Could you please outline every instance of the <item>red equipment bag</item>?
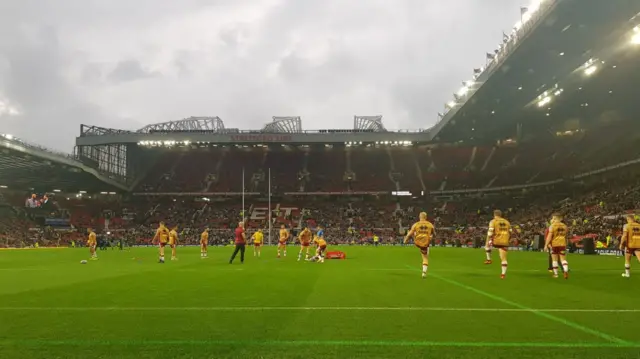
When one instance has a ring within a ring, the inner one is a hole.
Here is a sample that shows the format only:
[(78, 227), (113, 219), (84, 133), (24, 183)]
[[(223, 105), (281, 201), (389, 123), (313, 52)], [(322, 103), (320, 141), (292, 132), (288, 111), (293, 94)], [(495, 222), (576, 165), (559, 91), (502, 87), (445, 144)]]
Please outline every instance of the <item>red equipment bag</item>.
[(327, 252), (326, 255), (326, 259), (346, 259), (346, 255), (344, 252), (340, 251), (334, 251), (330, 252)]

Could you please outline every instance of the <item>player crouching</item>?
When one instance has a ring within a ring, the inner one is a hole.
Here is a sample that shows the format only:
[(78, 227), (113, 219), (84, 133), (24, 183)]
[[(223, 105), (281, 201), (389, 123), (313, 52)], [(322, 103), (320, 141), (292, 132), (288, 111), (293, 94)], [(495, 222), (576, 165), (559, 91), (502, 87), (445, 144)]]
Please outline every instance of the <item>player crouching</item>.
[(630, 277), (630, 267), (631, 257), (634, 256), (640, 261), (640, 224), (635, 221), (634, 215), (626, 215), (627, 224), (623, 228), (623, 232), (620, 243), (620, 250), (625, 252), (625, 271), (621, 276), (628, 278)]
[(405, 237), (404, 240), (405, 245), (412, 236), (414, 239), (414, 243), (420, 250), (422, 258), (422, 278), (426, 278), (428, 267), (428, 258), (430, 241), (435, 234), (435, 230), (433, 224), (427, 220), (427, 216), (426, 212), (421, 212), (419, 215), (419, 221), (415, 223)]
[(566, 248), (567, 244), (568, 228), (562, 221), (562, 215), (557, 213), (553, 214), (551, 222), (545, 242), (545, 249), (551, 248), (553, 277), (558, 278), (558, 262), (561, 261), (564, 273), (564, 278), (568, 280), (568, 274), (569, 270), (568, 263), (566, 259)]
[(318, 230), (314, 239), (313, 240), (317, 247), (315, 256), (311, 257), (308, 261), (318, 262), (320, 263), (324, 263), (327, 244), (324, 238), (324, 232), (322, 227), (318, 226)]

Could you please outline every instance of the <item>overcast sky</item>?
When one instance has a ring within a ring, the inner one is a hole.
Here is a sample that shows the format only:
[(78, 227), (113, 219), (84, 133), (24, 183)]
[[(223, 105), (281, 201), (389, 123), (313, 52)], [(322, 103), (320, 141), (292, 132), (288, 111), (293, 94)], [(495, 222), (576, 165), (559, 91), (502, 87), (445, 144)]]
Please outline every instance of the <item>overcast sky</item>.
[(387, 129), (415, 129), (431, 127), (444, 103), (471, 77), (473, 68), (484, 64), (486, 52), (495, 49), (502, 39), (502, 30), (509, 31), (520, 17), (519, 6), (527, 6), (528, 0), (0, 0), (0, 132), (14, 134), (32, 142), (70, 152), (81, 123), (135, 130), (147, 124), (181, 119), (190, 116), (220, 116), (228, 127), (259, 129), (274, 116), (301, 116), (306, 129), (351, 127), (353, 115), (382, 115)]

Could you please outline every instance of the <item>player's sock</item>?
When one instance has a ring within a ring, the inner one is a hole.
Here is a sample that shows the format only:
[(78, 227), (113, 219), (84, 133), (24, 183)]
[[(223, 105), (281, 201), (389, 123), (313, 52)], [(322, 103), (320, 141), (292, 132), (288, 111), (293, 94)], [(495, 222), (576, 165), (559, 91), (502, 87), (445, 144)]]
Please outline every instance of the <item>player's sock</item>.
[(558, 274), (558, 263), (557, 261), (553, 261), (552, 263), (552, 267), (554, 275), (557, 276)]
[(563, 270), (566, 274), (569, 270), (568, 263), (569, 262), (565, 261), (563, 262), (562, 263)]
[(287, 253), (285, 249), (283, 253), (283, 254), (285, 258)]
[(422, 273), (425, 274), (426, 274), (428, 270), (428, 266), (427, 264), (423, 264), (422, 267)]
[(502, 271), (502, 275), (506, 275), (507, 270), (508, 266), (508, 262), (506, 261), (502, 261), (501, 266)]
[(280, 257), (280, 250), (277, 251), (277, 256)]
[(485, 250), (486, 254), (486, 257), (487, 261), (491, 261), (491, 249), (487, 249)]
[(629, 264), (625, 264), (625, 276), (628, 276), (626, 277), (630, 276), (630, 266)]

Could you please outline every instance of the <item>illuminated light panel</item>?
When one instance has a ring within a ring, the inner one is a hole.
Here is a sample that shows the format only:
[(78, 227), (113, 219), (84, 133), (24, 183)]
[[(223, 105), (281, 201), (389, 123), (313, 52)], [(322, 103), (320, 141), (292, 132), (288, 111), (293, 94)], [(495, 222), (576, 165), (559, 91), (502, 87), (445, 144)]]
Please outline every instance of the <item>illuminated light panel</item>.
[(636, 31), (634, 35), (632, 36), (631, 40), (631, 44), (636, 45), (640, 45), (640, 32)]
[(538, 103), (538, 107), (543, 107), (547, 105), (552, 101), (552, 97), (550, 96), (544, 96)]
[(592, 65), (588, 67), (584, 70), (584, 74), (587, 76), (590, 76), (594, 74), (597, 70), (598, 69), (597, 66), (593, 65)]

